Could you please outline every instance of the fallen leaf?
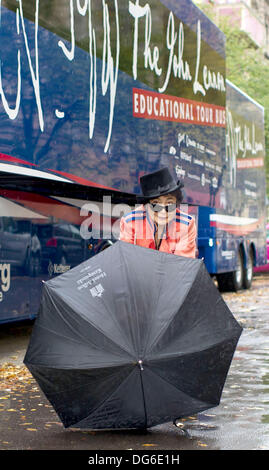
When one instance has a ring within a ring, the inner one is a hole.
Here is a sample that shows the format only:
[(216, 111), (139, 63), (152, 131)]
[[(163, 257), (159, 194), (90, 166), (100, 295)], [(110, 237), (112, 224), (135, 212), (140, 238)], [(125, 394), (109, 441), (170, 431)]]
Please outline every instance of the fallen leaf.
[[(25, 383), (29, 380), (34, 380), (27, 368), (23, 365), (16, 365), (10, 362), (8, 362), (1, 365), (0, 370), (1, 381), (0, 384), (0, 390), (8, 391), (12, 391), (23, 388)], [(13, 359), (17, 358), (17, 356), (12, 356)]]
[(198, 445), (202, 447), (207, 447), (207, 444), (201, 443), (203, 442), (198, 442)]

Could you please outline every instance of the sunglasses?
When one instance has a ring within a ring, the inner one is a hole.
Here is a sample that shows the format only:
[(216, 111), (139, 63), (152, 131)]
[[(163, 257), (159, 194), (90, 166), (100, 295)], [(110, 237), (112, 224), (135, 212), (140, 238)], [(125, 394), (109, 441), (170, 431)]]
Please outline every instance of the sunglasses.
[(176, 208), (176, 204), (174, 203), (166, 205), (161, 205), (157, 203), (150, 203), (150, 205), (151, 209), (155, 212), (159, 212), (163, 210), (163, 209), (167, 212), (173, 212)]

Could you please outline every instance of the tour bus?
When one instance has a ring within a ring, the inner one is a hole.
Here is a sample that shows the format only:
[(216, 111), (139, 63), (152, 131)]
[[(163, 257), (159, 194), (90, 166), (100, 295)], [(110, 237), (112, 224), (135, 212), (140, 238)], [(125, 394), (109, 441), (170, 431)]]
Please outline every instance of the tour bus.
[(214, 209), (200, 208), (199, 213), (209, 215), (209, 222), (212, 232), (212, 242), (205, 243), (207, 251), (207, 264), (210, 250), (207, 246), (212, 244), (217, 246), (211, 257), (211, 266), (208, 266), (210, 272), (215, 272), (220, 290), (237, 290), (243, 287), (248, 289), (251, 285), (254, 266), (261, 266), (267, 263), (266, 232), (266, 193), (265, 170), (264, 108), (226, 79), (226, 151), (221, 172), (219, 176), (217, 194), (218, 201), (213, 201)]
[(203, 259), (209, 273), (216, 278), (221, 290), (248, 288), (251, 284), (253, 267), (266, 263), (265, 223), (264, 128), (264, 109), (225, 79), (225, 36), (190, 0), (45, 0), (2, 0), (0, 4), (0, 254), (0, 323), (36, 317), (43, 281), (61, 274), (119, 240), (119, 219), (136, 205), (135, 195), (140, 193), (139, 178), (166, 165), (184, 184), (183, 210), (195, 217), (198, 233), (197, 242), (198, 256)]

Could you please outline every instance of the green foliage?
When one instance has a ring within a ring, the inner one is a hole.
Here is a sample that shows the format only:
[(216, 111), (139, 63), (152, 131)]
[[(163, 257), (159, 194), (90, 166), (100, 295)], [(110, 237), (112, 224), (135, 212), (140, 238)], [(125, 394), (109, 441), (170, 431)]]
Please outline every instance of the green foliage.
[[(267, 191), (269, 197), (269, 61), (265, 56), (263, 50), (257, 46), (255, 42), (244, 32), (230, 23), (229, 18), (225, 17), (220, 20), (218, 26), (224, 33), (226, 37), (226, 77), (237, 86), (265, 108), (265, 136), (266, 158), (266, 169)], [(214, 11), (211, 6), (207, 5), (202, 8), (204, 12), (212, 21), (216, 23), (215, 19)]]

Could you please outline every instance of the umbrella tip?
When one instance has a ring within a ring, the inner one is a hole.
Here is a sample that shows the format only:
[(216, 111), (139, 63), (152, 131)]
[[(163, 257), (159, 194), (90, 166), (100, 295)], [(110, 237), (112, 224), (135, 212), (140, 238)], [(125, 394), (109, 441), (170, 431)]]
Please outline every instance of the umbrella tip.
[(186, 429), (185, 429), (184, 425), (185, 424), (179, 421), (177, 420), (179, 419), (174, 419), (173, 423), (181, 433), (187, 437), (190, 437), (190, 435)]

